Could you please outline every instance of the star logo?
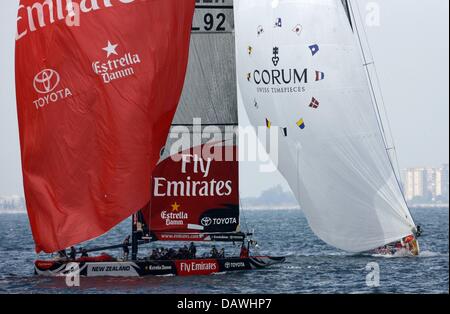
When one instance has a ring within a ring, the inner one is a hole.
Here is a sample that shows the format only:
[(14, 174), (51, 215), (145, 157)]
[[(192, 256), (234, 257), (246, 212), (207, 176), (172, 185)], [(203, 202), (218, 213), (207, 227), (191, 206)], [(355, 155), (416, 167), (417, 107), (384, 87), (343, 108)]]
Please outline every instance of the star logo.
[(116, 50), (118, 46), (118, 44), (113, 44), (109, 41), (108, 40), (107, 46), (101, 49), (107, 52), (107, 58), (109, 58), (112, 54), (117, 55), (118, 55), (117, 51)]
[(179, 212), (180, 208), (181, 204), (180, 206), (176, 201), (175, 203), (171, 205), (173, 213), (174, 212)]

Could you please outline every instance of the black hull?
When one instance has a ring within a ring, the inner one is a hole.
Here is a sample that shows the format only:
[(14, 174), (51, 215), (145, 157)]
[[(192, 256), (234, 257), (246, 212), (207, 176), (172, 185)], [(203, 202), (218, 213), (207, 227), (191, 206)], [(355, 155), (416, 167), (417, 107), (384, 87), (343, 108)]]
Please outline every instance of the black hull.
[(37, 261), (35, 264), (35, 274), (42, 276), (60, 276), (73, 275), (74, 270), (84, 277), (133, 277), (156, 276), (184, 276), (207, 275), (218, 273), (234, 271), (245, 271), (264, 268), (285, 262), (285, 257), (274, 257), (260, 256), (262, 257), (238, 258), (210, 259), (173, 260), (165, 261), (119, 261), (97, 262), (73, 262), (51, 261)]

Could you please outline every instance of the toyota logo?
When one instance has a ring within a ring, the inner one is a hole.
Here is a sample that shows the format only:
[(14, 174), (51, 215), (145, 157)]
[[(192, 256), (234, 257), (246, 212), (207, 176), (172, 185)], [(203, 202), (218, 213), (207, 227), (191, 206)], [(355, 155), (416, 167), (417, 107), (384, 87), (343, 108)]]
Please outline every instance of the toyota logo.
[(206, 227), (210, 226), (212, 223), (212, 219), (209, 217), (205, 217), (201, 219), (201, 224)]
[(59, 74), (55, 71), (51, 69), (46, 69), (40, 72), (35, 76), (33, 84), (35, 89), (38, 93), (45, 94), (52, 92), (58, 85), (60, 81), (60, 77)]

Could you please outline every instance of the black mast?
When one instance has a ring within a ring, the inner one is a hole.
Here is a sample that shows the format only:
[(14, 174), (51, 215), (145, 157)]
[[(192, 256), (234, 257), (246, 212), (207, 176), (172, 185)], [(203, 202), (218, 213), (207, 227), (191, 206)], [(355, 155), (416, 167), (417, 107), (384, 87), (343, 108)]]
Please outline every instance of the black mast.
[(149, 228), (144, 217), (142, 210), (132, 215), (132, 228), (131, 245), (132, 253), (131, 251), (132, 260), (137, 260), (139, 245), (150, 243), (152, 239)]
[(137, 260), (138, 248), (138, 237), (137, 233), (138, 233), (137, 227), (138, 219), (138, 213), (136, 213), (132, 215), (132, 236), (131, 234), (132, 242), (131, 246), (132, 250), (131, 258), (134, 262), (135, 261)]

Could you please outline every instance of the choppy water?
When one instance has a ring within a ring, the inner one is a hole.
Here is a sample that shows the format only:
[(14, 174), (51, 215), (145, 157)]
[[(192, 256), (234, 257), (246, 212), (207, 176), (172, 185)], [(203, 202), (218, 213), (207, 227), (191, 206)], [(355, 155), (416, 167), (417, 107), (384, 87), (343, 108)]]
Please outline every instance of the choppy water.
[[(449, 293), (449, 217), (448, 210), (431, 209), (417, 211), (413, 213), (417, 221), (424, 227), (425, 235), (421, 240), (422, 256), (405, 258), (389, 258), (366, 255), (354, 255), (341, 252), (328, 246), (316, 238), (310, 230), (302, 213), (294, 210), (270, 211), (246, 211), (245, 216), (250, 228), (254, 229), (262, 254), (280, 255), (289, 256), (286, 263), (272, 268), (249, 272), (222, 274), (212, 276), (190, 277), (153, 277), (130, 279), (106, 278), (82, 278), (80, 288), (67, 288), (63, 278), (40, 278), (32, 275), (35, 256), (26, 214), (0, 214), (0, 293), (186, 293), (190, 294), (195, 293)], [(127, 221), (105, 236), (95, 240), (91, 245), (115, 244), (120, 242), (129, 229)], [(380, 288), (369, 288), (366, 284), (366, 265), (372, 262), (378, 263), (381, 271)], [(232, 249), (227, 247), (228, 253)]]

